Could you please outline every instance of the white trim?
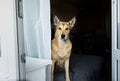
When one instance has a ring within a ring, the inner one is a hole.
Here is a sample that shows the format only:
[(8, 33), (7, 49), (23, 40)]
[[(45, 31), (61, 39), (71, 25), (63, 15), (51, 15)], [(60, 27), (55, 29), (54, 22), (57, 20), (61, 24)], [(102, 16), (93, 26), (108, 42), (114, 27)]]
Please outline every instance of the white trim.
[(114, 55), (120, 52), (120, 51), (117, 47), (117, 23), (118, 25), (117, 21), (118, 23), (117, 16), (117, 0), (112, 0), (112, 50), (113, 54), (111, 55)]
[(119, 69), (120, 71), (119, 65), (120, 67), (120, 61), (119, 63), (120, 59), (120, 51), (117, 47), (117, 42), (118, 44), (117, 40), (118, 42), (117, 37), (117, 32), (118, 18), (119, 17), (118, 14), (118, 0), (111, 0), (112, 8), (112, 81), (119, 81), (120, 79), (119, 72), (120, 74)]
[[(8, 80), (19, 80), (19, 71), (18, 67), (19, 69), (18, 64), (18, 52), (17, 39), (17, 30), (16, 17), (16, 2), (15, 1), (17, 0), (11, 0), (13, 1), (10, 0), (12, 7), (11, 6), (12, 10), (11, 17), (13, 26), (12, 24), (12, 27), (14, 29), (11, 29), (11, 35), (13, 35), (9, 37), (12, 38), (12, 41), (8, 43), (12, 44), (11, 45), (10, 44), (11, 48), (9, 48), (10, 53), (11, 52), (8, 58), (9, 64), (9, 76), (12, 76), (8, 78), (10, 79)], [(12, 58), (14, 59), (11, 59)]]

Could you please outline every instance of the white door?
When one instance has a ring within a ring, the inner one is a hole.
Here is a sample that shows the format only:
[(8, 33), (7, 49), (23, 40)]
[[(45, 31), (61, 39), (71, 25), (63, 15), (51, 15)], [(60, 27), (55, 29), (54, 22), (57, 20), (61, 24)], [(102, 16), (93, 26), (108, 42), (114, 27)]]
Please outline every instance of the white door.
[(0, 81), (15, 81), (19, 80), (18, 64), (18, 58), (17, 43), (16, 22), (16, 13), (15, 4), (15, 0), (0, 0)]
[(112, 81), (120, 81), (120, 0), (112, 0)]
[(18, 46), (19, 52), (18, 50), (19, 55), (19, 59), (20, 75), (20, 80), (24, 80), (26, 79), (32, 81), (34, 81), (36, 78), (36, 81), (49, 81), (50, 72), (51, 56), (51, 36), (50, 19), (50, 0), (16, 0), (17, 6), (17, 14), (18, 38)]

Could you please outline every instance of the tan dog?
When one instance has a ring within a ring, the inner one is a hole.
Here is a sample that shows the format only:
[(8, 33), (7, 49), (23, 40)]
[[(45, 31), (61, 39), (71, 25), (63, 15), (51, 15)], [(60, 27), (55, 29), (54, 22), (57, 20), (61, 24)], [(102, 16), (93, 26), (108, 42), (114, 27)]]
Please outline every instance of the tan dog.
[(70, 42), (69, 35), (70, 31), (73, 27), (75, 23), (76, 19), (76, 17), (72, 17), (74, 18), (68, 22), (61, 22), (57, 17), (56, 15), (54, 18), (54, 23), (56, 31), (55, 29), (55, 35), (53, 40), (52, 41), (52, 58), (51, 56), (52, 60), (51, 75), (51, 81), (53, 81), (54, 71), (55, 68), (53, 67), (61, 68), (65, 68), (66, 77), (66, 81), (70, 81), (69, 72), (69, 61), (71, 53), (72, 45), (71, 40)]

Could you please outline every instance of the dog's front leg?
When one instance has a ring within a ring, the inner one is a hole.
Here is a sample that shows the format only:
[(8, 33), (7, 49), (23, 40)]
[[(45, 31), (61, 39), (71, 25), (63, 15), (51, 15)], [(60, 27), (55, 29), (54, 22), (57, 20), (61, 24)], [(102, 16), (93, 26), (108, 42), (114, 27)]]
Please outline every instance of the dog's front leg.
[(66, 77), (66, 81), (70, 81), (69, 72), (69, 60), (68, 58), (65, 62), (65, 69)]
[(54, 76), (53, 78), (54, 74), (54, 70), (55, 60), (52, 60), (51, 72), (51, 81), (53, 81), (53, 80)]

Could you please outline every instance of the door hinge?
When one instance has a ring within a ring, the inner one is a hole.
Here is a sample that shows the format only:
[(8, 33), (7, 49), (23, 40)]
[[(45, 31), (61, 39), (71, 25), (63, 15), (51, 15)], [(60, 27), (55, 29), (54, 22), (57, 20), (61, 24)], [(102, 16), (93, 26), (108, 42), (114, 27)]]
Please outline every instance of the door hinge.
[(25, 54), (21, 54), (21, 61), (22, 63), (26, 63), (26, 55)]
[(23, 1), (22, 0), (18, 0), (18, 16), (21, 18), (23, 18)]

